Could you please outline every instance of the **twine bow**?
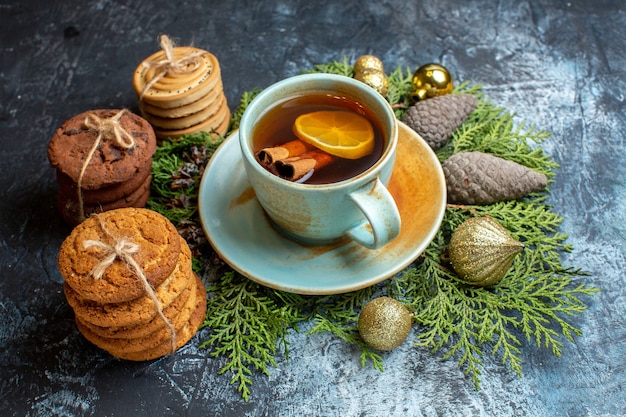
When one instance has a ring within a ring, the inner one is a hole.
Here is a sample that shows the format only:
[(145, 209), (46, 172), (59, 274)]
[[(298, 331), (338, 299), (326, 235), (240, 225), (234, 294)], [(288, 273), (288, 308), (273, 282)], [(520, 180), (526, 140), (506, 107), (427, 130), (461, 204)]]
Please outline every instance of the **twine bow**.
[(135, 141), (133, 136), (120, 125), (120, 120), (126, 110), (124, 109), (109, 118), (101, 118), (92, 113), (88, 114), (84, 122), (85, 127), (97, 131), (99, 136), (97, 141), (103, 138), (112, 141), (114, 145), (120, 148), (128, 150), (135, 146)]
[(82, 190), (82, 182), (88, 165), (92, 159), (95, 152), (103, 139), (111, 141), (116, 146), (124, 150), (129, 150), (135, 147), (136, 144), (133, 136), (121, 126), (120, 121), (126, 111), (125, 108), (109, 118), (102, 118), (92, 113), (88, 114), (83, 123), (86, 128), (97, 131), (97, 136), (81, 168), (77, 183), (79, 210), (79, 221), (85, 220), (84, 202)]
[(163, 307), (154, 290), (148, 281), (146, 276), (142, 268), (133, 257), (139, 250), (139, 245), (124, 238), (114, 238), (101, 219), (97, 214), (96, 217), (101, 228), (109, 239), (113, 240), (113, 244), (110, 245), (98, 240), (87, 240), (83, 241), (83, 248), (88, 249), (94, 247), (99, 249), (103, 252), (103, 256), (100, 261), (92, 270), (90, 274), (96, 279), (101, 279), (107, 268), (113, 264), (116, 259), (122, 261), (139, 279), (146, 294), (154, 304), (158, 314), (165, 324), (170, 333), (170, 345), (172, 354), (175, 350), (176, 338), (176, 331), (172, 324), (164, 314)]
[(137, 244), (126, 240), (123, 238), (115, 241), (114, 245), (108, 245), (100, 241), (94, 240), (85, 240), (83, 243), (85, 250), (94, 247), (99, 248), (104, 252), (104, 256), (98, 264), (92, 269), (91, 274), (97, 280), (102, 278), (102, 276), (108, 267), (112, 265), (115, 260), (119, 259), (132, 268), (136, 272), (140, 267), (134, 259), (132, 255), (138, 252), (139, 248)]
[(174, 51), (175, 45), (167, 35), (164, 34), (160, 36), (160, 46), (165, 54), (166, 58), (162, 60), (149, 62), (144, 62), (143, 65), (148, 68), (156, 68), (156, 75), (145, 85), (140, 94), (139, 99), (141, 101), (146, 93), (158, 82), (166, 76), (172, 74), (187, 74), (192, 73), (200, 67), (201, 63), (199, 59), (204, 53), (204, 51), (196, 51), (175, 60)]

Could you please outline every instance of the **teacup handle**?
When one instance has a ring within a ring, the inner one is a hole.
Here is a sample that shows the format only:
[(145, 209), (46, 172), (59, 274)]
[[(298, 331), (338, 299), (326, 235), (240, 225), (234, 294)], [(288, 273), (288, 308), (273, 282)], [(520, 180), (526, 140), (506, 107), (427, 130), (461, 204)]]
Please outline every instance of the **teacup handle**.
[(376, 249), (385, 245), (397, 237), (400, 231), (401, 219), (398, 209), (392, 196), (381, 180), (377, 178), (349, 194), (351, 199), (365, 216), (368, 221), (360, 224), (351, 229), (347, 232), (348, 236), (358, 243), (367, 248), (372, 249)]

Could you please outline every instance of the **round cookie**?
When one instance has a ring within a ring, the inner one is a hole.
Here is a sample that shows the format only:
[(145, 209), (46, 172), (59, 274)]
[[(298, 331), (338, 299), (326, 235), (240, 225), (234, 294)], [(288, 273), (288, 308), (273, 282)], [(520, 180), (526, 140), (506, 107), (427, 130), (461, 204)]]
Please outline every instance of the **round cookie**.
[[(141, 296), (130, 301), (115, 303), (101, 303), (83, 299), (73, 287), (66, 281), (64, 288), (67, 301), (81, 320), (96, 325), (105, 327), (114, 326), (130, 326), (148, 323), (158, 315), (154, 303), (145, 293), (142, 287), (137, 283), (141, 292)], [(155, 288), (155, 295), (161, 304), (162, 308), (167, 308), (193, 282), (191, 278), (191, 253), (186, 243), (179, 255), (179, 260), (170, 276), (161, 284)]]
[[(147, 159), (142, 166), (138, 166), (136, 171), (129, 180), (118, 184), (91, 190), (82, 188), (82, 198), (85, 205), (96, 205), (116, 201), (131, 194), (144, 184), (147, 178), (151, 176), (152, 159)], [(73, 196), (74, 201), (78, 199), (78, 191), (77, 184), (71, 178), (60, 171), (56, 169), (56, 177), (59, 188), (59, 193), (68, 196)]]
[[(167, 342), (171, 342), (172, 333), (164, 322), (162, 327), (151, 333), (137, 337), (103, 337), (90, 330), (88, 326), (85, 326), (78, 316), (76, 316), (76, 322), (79, 329), (87, 339), (97, 346), (107, 351), (115, 351), (121, 353), (132, 353), (149, 349)], [(195, 280), (191, 284), (191, 295), (183, 307), (175, 317), (169, 322), (175, 330), (183, 327), (189, 320), (196, 307), (197, 301), (197, 286)]]
[(155, 129), (155, 132), (158, 138), (163, 139), (168, 138), (178, 138), (182, 136), (203, 131), (210, 133), (214, 132), (222, 136), (226, 134), (230, 121), (230, 111), (227, 106), (223, 106), (216, 115), (216, 117), (212, 117), (203, 122), (185, 129), (175, 130), (167, 130)]
[(100, 303), (120, 303), (133, 300), (145, 295), (143, 287), (137, 281), (136, 273), (121, 260), (116, 259), (104, 271), (98, 280), (92, 275), (92, 271), (103, 259), (106, 254), (98, 247), (85, 247), (85, 241), (98, 241), (110, 246), (122, 239), (139, 245), (139, 251), (132, 255), (142, 270), (149, 284), (155, 289), (170, 276), (178, 264), (182, 246), (188, 249), (187, 245), (181, 245), (182, 240), (175, 227), (169, 220), (157, 212), (140, 208), (123, 208), (112, 210), (89, 217), (82, 223), (75, 227), (61, 245), (57, 261), (60, 272), (67, 284), (79, 294), (80, 298)]
[[(178, 61), (188, 56), (195, 55), (184, 71), (170, 71), (161, 76), (163, 69), (155, 65), (160, 62), (165, 62), (167, 57), (163, 50), (156, 52), (144, 60), (135, 71), (133, 79), (133, 86), (139, 100), (160, 108), (174, 108), (183, 106), (194, 102), (205, 96), (216, 87), (220, 78), (220, 68), (217, 58), (209, 52), (194, 47), (176, 47), (172, 50), (174, 61)], [(192, 65), (194, 61), (199, 65), (194, 69)], [(150, 88), (146, 89), (152, 81)], [(159, 81), (153, 82), (156, 78)]]
[(221, 79), (214, 89), (210, 91), (207, 95), (191, 103), (179, 107), (164, 109), (150, 104), (143, 101), (139, 103), (139, 108), (141, 113), (144, 118), (147, 115), (164, 118), (176, 118), (188, 116), (198, 112), (206, 108), (216, 101), (219, 97), (223, 95), (223, 85)]
[[(86, 189), (96, 189), (121, 184), (131, 179), (137, 172), (138, 167), (145, 166), (146, 160), (150, 160), (156, 149), (156, 137), (152, 127), (144, 118), (125, 110), (119, 121), (119, 126), (127, 132), (134, 138), (135, 146), (129, 150), (122, 149), (116, 146), (109, 140), (101, 140), (100, 145), (89, 162), (82, 177), (81, 188)], [(101, 109), (84, 112), (65, 121), (52, 137), (48, 147), (48, 158), (51, 165), (74, 182), (78, 183), (83, 165), (98, 135), (96, 131), (85, 126), (85, 121), (90, 113), (100, 118), (110, 118), (124, 110), (115, 110)]]
[[(156, 314), (153, 319), (146, 323), (135, 324), (124, 326), (102, 326), (96, 325), (82, 319), (77, 314), (76, 319), (80, 321), (82, 325), (86, 327), (93, 333), (99, 336), (107, 338), (137, 338), (146, 336), (165, 327), (165, 324), (160, 316)], [(174, 320), (179, 314), (191, 297), (192, 285), (189, 285), (171, 304), (163, 309), (164, 316), (170, 321)]]
[(166, 118), (158, 117), (147, 114), (142, 115), (156, 128), (167, 130), (179, 130), (188, 128), (204, 122), (214, 125), (221, 121), (223, 117), (224, 107), (226, 104), (225, 96), (222, 95), (207, 107), (195, 113), (183, 117), (173, 118)]
[[(203, 322), (205, 317), (207, 305), (206, 304), (206, 290), (200, 279), (196, 277), (198, 287), (197, 302), (196, 307), (189, 320), (181, 329), (176, 329), (176, 336), (175, 349), (177, 350), (183, 346), (196, 334)], [(145, 361), (155, 359), (172, 353), (170, 341), (169, 340), (159, 345), (142, 351), (129, 353), (124, 353), (114, 350), (108, 351), (112, 355), (122, 359), (136, 361)]]
[[(140, 208), (144, 207), (149, 199), (150, 195), (151, 176), (147, 176), (139, 187), (134, 190), (129, 194), (119, 199), (101, 204), (89, 205), (85, 204), (83, 207), (83, 212), (86, 218), (93, 214), (102, 213), (110, 210), (128, 207)], [(76, 195), (64, 193), (61, 189), (57, 196), (57, 210), (67, 224), (73, 226), (78, 225), (82, 220), (79, 203)]]

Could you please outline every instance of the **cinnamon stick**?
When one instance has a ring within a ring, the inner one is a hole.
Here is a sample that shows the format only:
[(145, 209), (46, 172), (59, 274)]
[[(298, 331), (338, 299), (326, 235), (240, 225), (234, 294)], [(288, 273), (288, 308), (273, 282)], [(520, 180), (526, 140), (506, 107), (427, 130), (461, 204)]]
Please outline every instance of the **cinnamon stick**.
[(334, 157), (331, 155), (319, 149), (314, 149), (299, 155), (279, 160), (274, 163), (277, 174), (284, 178), (292, 181), (296, 181), (303, 177), (312, 170), (318, 170), (328, 165), (334, 161)]
[(271, 165), (277, 161), (300, 155), (312, 149), (312, 146), (298, 139), (296, 139), (278, 146), (265, 148), (261, 150), (257, 153), (257, 157), (261, 164), (268, 166)]

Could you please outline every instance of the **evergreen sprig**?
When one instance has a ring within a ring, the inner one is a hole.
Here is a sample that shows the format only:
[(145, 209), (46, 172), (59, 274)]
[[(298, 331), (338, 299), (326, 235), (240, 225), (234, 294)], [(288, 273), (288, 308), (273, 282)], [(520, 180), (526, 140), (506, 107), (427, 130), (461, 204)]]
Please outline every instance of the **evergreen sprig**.
[(332, 61), (332, 62), (313, 65), (311, 69), (301, 71), (304, 73), (328, 73), (352, 77), (354, 76), (353, 66), (348, 62), (348, 58), (344, 56), (342, 62), (336, 61)]
[(235, 110), (231, 115), (231, 119), (230, 130), (232, 131), (239, 128), (241, 118), (245, 110), (250, 103), (262, 90), (258, 89), (252, 89), (254, 90), (247, 91), (243, 93), (239, 103)]
[(388, 75), (389, 86), (386, 98), (391, 103), (395, 113), (396, 118), (400, 119), (409, 107), (411, 103), (411, 83), (413, 75), (408, 66), (403, 72), (402, 68), (398, 67)]
[[(520, 335), (529, 341), (534, 340), (538, 347), (545, 347), (558, 357), (561, 353), (563, 337), (570, 341), (582, 332), (564, 319), (584, 311), (586, 307), (580, 297), (596, 294), (597, 289), (576, 281), (585, 274), (581, 270), (564, 268), (561, 264), (560, 253), (571, 249), (564, 242), (566, 235), (558, 233), (550, 234), (562, 219), (552, 213), (545, 213), (546, 208), (532, 203), (518, 203), (524, 207), (511, 207), (510, 203), (481, 207), (449, 208), (446, 213), (440, 231), (415, 267), (407, 269), (396, 280), (397, 294), (402, 295), (414, 312), (416, 321), (422, 329), (419, 333), (416, 346), (430, 347), (433, 351), (444, 350), (443, 360), (458, 355), (459, 364), (472, 379), (478, 390), (485, 349), (490, 347), (492, 356), (500, 356), (502, 362), (518, 375), (522, 376), (521, 347)], [(497, 286), (488, 289), (471, 286), (458, 278), (447, 261), (445, 252), (452, 232), (467, 217), (489, 215), (507, 225), (512, 234), (522, 238), (526, 246), (522, 256), (517, 257), (509, 272)], [(514, 219), (514, 212), (525, 212), (528, 216)], [(533, 212), (546, 221), (534, 223)]]
[[(546, 349), (557, 357), (561, 356), (564, 341), (571, 341), (582, 332), (568, 320), (587, 309), (584, 299), (593, 295), (599, 290), (583, 281), (587, 274), (579, 269), (562, 266), (561, 255), (573, 249), (559, 228), (564, 219), (545, 203), (547, 192), (536, 192), (522, 199), (483, 206), (448, 205), (440, 229), (429, 246), (411, 266), (395, 277), (374, 286), (350, 293), (324, 297), (304, 296), (269, 289), (244, 278), (225, 265), (217, 267), (207, 259), (205, 250), (196, 261), (209, 282), (207, 315), (204, 326), (211, 330), (209, 337), (201, 346), (211, 349), (211, 356), (226, 360), (219, 374), (228, 373), (245, 401), (249, 400), (254, 370), (269, 375), (269, 368), (277, 365), (276, 356), (281, 354), (288, 358), (289, 352), (286, 336), (304, 321), (313, 323), (308, 335), (328, 332), (359, 349), (362, 367), (370, 361), (375, 369), (384, 370), (383, 357), (364, 343), (358, 335), (357, 322), (361, 308), (375, 296), (386, 295), (397, 298), (413, 311), (416, 333), (415, 348), (429, 348), (443, 359), (455, 358), (478, 390), (486, 353), (498, 358), (502, 364), (522, 377), (521, 351), (525, 341)], [(454, 93), (474, 94), (479, 100), (476, 109), (436, 155), (442, 162), (455, 153), (463, 151), (481, 151), (514, 161), (543, 173), (552, 181), (558, 164), (542, 151), (540, 144), (551, 134), (516, 122), (514, 115), (492, 104), (483, 94), (480, 86), (466, 82), (456, 87)], [(496, 219), (517, 239), (524, 243), (525, 249), (499, 284), (491, 288), (480, 288), (469, 285), (457, 277), (447, 259), (447, 247), (452, 233), (463, 221), (476, 216), (490, 216)], [(201, 134), (186, 136), (175, 142), (164, 142), (155, 155), (153, 165), (153, 196), (148, 205), (178, 224), (199, 224), (196, 205), (199, 181), (203, 167), (187, 170), (192, 150), (203, 147), (207, 160), (222, 139)], [(411, 70), (398, 68), (388, 74), (389, 86), (387, 98), (399, 119), (411, 104)], [(304, 72), (322, 72), (353, 76), (353, 66), (346, 59), (318, 65)], [(236, 129), (246, 107), (261, 90), (253, 90), (243, 94), (231, 120), (231, 128)], [(171, 186), (182, 171), (190, 176), (189, 186), (183, 189)]]
[[(147, 207), (162, 214), (177, 225), (184, 221), (191, 221), (198, 222), (197, 213), (197, 200), (200, 183), (205, 165), (224, 138), (219, 136), (212, 136), (205, 132), (184, 137), (180, 140), (163, 141), (157, 149), (153, 157), (152, 166), (151, 197), (148, 202)], [(186, 179), (177, 187), (177, 180)]]
[(306, 304), (300, 296), (270, 290), (240, 276), (232, 271), (227, 271), (208, 287), (209, 298), (208, 298), (206, 319), (203, 325), (212, 329), (212, 334), (200, 347), (212, 347), (211, 356), (227, 358), (227, 363), (219, 370), (220, 375), (226, 372), (232, 373), (230, 383), (235, 384), (243, 399), (248, 402), (252, 378), (253, 368), (269, 376), (268, 366), (276, 366), (277, 348), (282, 345), (284, 355), (288, 358), (289, 351), (286, 336), (291, 329), (297, 330), (297, 324), (304, 319), (299, 308)]

